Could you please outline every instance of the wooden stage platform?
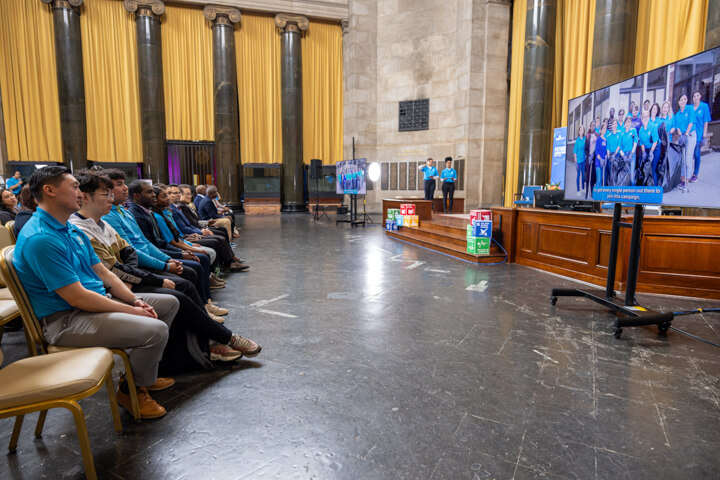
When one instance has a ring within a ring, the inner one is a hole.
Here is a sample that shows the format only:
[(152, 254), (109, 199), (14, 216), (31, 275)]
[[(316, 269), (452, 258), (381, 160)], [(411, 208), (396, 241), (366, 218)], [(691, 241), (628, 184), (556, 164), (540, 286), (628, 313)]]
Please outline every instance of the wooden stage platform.
[(505, 255), (496, 244), (492, 242), (489, 256), (467, 253), (466, 229), (469, 222), (469, 215), (432, 215), (431, 220), (420, 220), (420, 227), (403, 227), (397, 231), (386, 231), (387, 236), (433, 250), (459, 259), (478, 264), (499, 263), (505, 259)]
[[(591, 213), (523, 208), (492, 207), (493, 239), (500, 243), (508, 253), (508, 263), (516, 263), (540, 269), (604, 287), (607, 273), (612, 215)], [(720, 300), (720, 219), (707, 217), (646, 216), (644, 220), (637, 283), (637, 292), (678, 295)], [(474, 255), (466, 253), (466, 226), (469, 222), (469, 215), (441, 215), (424, 212), (428, 219), (421, 220), (418, 228), (404, 227), (398, 231), (385, 231), (388, 236), (477, 264), (501, 263), (506, 256), (493, 242), (490, 255)], [(630, 228), (621, 228), (615, 290), (622, 291), (627, 285), (627, 267), (630, 245)], [(625, 225), (632, 223), (632, 215), (624, 215), (622, 220)], [(393, 204), (408, 203), (412, 201), (393, 199)]]

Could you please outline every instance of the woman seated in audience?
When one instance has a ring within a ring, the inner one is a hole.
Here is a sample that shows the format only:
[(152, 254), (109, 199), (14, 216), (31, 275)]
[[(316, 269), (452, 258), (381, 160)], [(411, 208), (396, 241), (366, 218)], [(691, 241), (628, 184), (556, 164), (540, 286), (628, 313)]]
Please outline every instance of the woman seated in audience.
[(13, 193), (9, 189), (1, 188), (0, 191), (0, 221), (4, 226), (9, 221), (14, 221), (17, 213), (17, 199)]
[(13, 227), (16, 238), (17, 238), (21, 229), (29, 219), (30, 219), (37, 208), (37, 204), (28, 186), (24, 186), (21, 191), (19, 197), (21, 206), (15, 217), (15, 222)]

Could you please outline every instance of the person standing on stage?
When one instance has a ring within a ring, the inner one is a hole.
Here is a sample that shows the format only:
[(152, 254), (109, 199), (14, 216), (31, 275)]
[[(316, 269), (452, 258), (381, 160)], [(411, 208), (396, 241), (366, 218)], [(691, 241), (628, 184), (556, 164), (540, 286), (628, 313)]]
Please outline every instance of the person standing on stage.
[[(444, 213), (452, 213), (455, 185), (456, 180), (457, 182), (457, 172), (452, 166), (452, 157), (445, 157), (445, 169), (441, 172), (440, 179), (442, 183), (443, 205)], [(449, 199), (449, 205), (448, 202), (448, 197)]]
[(419, 170), (423, 172), (424, 188), (425, 200), (433, 200), (434, 194), (436, 187), (436, 180), (438, 177), (438, 172), (437, 168), (433, 166), (433, 158), (428, 158), (425, 165), (419, 167)]
[(687, 139), (685, 147), (684, 164), (680, 186), (684, 187), (688, 181), (687, 174), (693, 161), (694, 151), (696, 143), (697, 134), (695, 128), (695, 112), (693, 108), (687, 106), (688, 98), (686, 94), (682, 94), (678, 100), (679, 109), (675, 114), (673, 118), (673, 126), (671, 133), (676, 132), (681, 135), (685, 135)]
[(697, 138), (697, 142), (694, 151), (694, 165), (693, 174), (689, 181), (692, 183), (697, 182), (701, 159), (701, 153), (702, 141), (707, 135), (708, 122), (710, 122), (711, 118), (708, 104), (701, 101), (702, 95), (700, 91), (696, 91), (693, 95), (693, 109), (695, 113), (695, 127)]
[(584, 173), (585, 167), (585, 146), (586, 142), (584, 126), (580, 125), (578, 129), (577, 136), (574, 146), (573, 151), (576, 163), (576, 187), (578, 196), (582, 196), (581, 189), (585, 188), (585, 177)]

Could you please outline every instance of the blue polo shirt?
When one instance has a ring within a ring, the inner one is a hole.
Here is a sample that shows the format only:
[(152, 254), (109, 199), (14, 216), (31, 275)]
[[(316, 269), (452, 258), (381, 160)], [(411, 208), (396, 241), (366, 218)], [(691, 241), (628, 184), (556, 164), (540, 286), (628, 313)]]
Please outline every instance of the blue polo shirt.
[(457, 178), (457, 173), (455, 169), (451, 168), (446, 168), (441, 172), (440, 177), (444, 182), (449, 183), (454, 183)]
[(669, 115), (668, 116), (667, 118), (659, 117), (661, 116), (656, 117), (656, 118), (654, 123), (659, 132), (659, 129), (661, 124), (665, 124), (666, 131), (669, 135), (670, 130), (674, 127), (673, 117)]
[(697, 141), (699, 142), (703, 137), (704, 125), (711, 120), (710, 114), (709, 107), (707, 103), (701, 101), (699, 104), (697, 110), (693, 107), (695, 114), (695, 130), (697, 133)]
[(14, 176), (7, 180), (6, 184), (6, 188), (10, 190), (13, 194), (19, 194), (21, 190), (22, 186), (20, 184), (20, 179), (16, 179)]
[(428, 167), (427, 165), (422, 167), (421, 171), (422, 171), (424, 175), (423, 179), (426, 180), (432, 180), (432, 177), (438, 176), (438, 171), (436, 167)]
[(127, 241), (136, 249), (138, 257), (138, 263), (141, 268), (149, 268), (162, 271), (167, 271), (167, 261), (170, 257), (145, 238), (133, 215), (121, 206), (113, 205), (110, 212), (101, 219), (111, 225), (121, 237)]
[(573, 149), (573, 153), (577, 155), (577, 163), (584, 163), (585, 159), (585, 144), (586, 142), (585, 137), (578, 137), (575, 142)]
[(607, 146), (607, 153), (614, 154), (621, 142), (622, 132), (618, 131), (615, 133), (609, 132), (606, 134)]
[(657, 128), (652, 124), (648, 123), (647, 128), (641, 127), (638, 134), (639, 138), (639, 143), (643, 145), (647, 149), (651, 148), (653, 143), (657, 142), (659, 139)]
[(621, 150), (626, 153), (631, 152), (635, 143), (637, 143), (637, 134), (634, 128), (627, 132), (623, 133), (621, 137)]
[(89, 239), (84, 233), (68, 222), (64, 225), (39, 207), (20, 232), (15, 248), (14, 265), (21, 283), (27, 293), (36, 316), (40, 319), (60, 311), (70, 310), (74, 308), (59, 296), (54, 290), (79, 282), (87, 289), (102, 295), (106, 293), (103, 283), (91, 267), (100, 262), (92, 247)]
[(687, 130), (689, 125), (692, 125), (690, 132), (695, 131), (695, 112), (691, 105), (686, 105), (683, 111), (679, 110), (675, 113), (674, 118), (674, 128), (679, 129), (681, 133), (685, 134)]

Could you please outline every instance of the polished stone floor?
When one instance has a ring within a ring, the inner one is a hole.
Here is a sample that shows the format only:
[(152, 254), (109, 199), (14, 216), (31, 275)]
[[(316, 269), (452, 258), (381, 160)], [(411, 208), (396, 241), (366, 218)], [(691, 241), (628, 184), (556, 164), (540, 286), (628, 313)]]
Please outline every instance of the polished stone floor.
[[(275, 218), (243, 218), (242, 256), (252, 265), (251, 273), (228, 276), (228, 287), (215, 295), (216, 301), (232, 310), (227, 325), (263, 344), (261, 356), (212, 371), (179, 375), (175, 388), (155, 395), (170, 411), (164, 419), (137, 424), (123, 411), (124, 434), (113, 433), (106, 397), (101, 392), (84, 402), (98, 476), (108, 479), (515, 479), (538, 478), (603, 479), (707, 479), (720, 477), (720, 350), (672, 331), (665, 339), (652, 328), (627, 329), (619, 341), (610, 334), (612, 316), (597, 305), (579, 299), (561, 298), (554, 308), (547, 297), (551, 286), (577, 286), (573, 281), (516, 265), (476, 266), (386, 238), (379, 227), (356, 228), (325, 222), (315, 225), (307, 214)], [(0, 479), (81, 478), (84, 472), (70, 413), (56, 409), (50, 413), (43, 440), (32, 439), (33, 414), (27, 419), (17, 454), (0, 456)], [(720, 343), (720, 315), (706, 314), (678, 319), (675, 326)], [(666, 310), (720, 306), (717, 302), (640, 294), (643, 304)], [(9, 362), (24, 353), (23, 335), (10, 333), (1, 341)], [(0, 420), (0, 446), (5, 449), (11, 430), (10, 420)]]

